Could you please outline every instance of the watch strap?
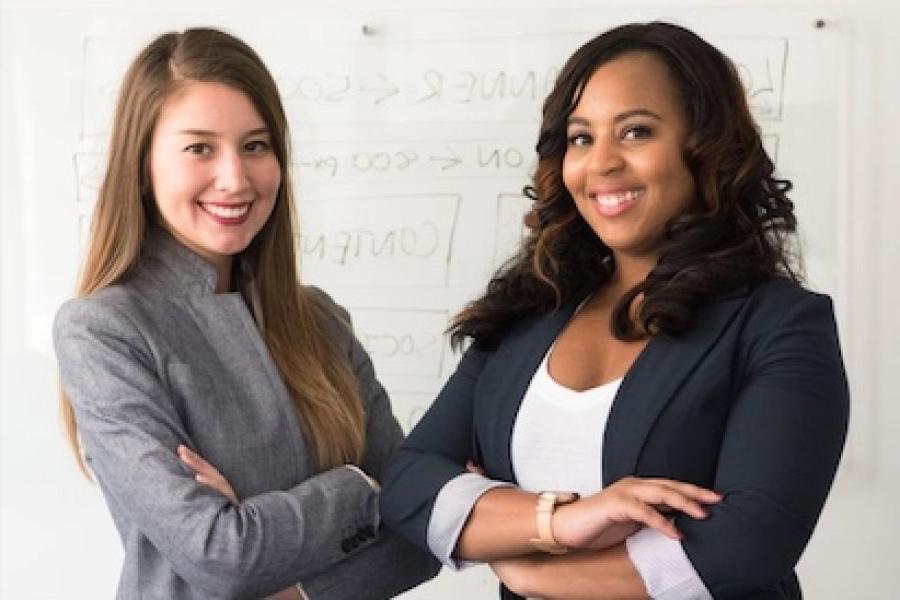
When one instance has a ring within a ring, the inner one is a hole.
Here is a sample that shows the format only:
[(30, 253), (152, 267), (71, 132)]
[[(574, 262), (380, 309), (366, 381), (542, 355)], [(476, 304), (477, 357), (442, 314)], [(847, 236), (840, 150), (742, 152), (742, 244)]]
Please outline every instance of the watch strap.
[(556, 507), (574, 502), (579, 498), (579, 494), (572, 492), (561, 492), (545, 491), (538, 494), (536, 509), (536, 519), (537, 537), (530, 539), (531, 543), (537, 550), (551, 554), (563, 554), (567, 552), (568, 548), (558, 543), (555, 538), (552, 531), (552, 516)]

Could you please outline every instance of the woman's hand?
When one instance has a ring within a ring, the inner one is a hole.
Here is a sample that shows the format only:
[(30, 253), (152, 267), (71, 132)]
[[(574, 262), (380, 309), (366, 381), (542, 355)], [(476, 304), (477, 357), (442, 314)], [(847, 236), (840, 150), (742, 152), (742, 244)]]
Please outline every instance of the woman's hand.
[(307, 597), (296, 587), (291, 587), (269, 596), (265, 600), (307, 600)]
[(238, 504), (238, 499), (232, 487), (225, 477), (221, 475), (217, 469), (200, 456), (184, 445), (180, 445), (177, 449), (177, 453), (182, 462), (195, 472), (195, 480), (200, 483), (217, 491), (229, 499), (234, 504)]
[(626, 477), (609, 486), (598, 493), (558, 508), (552, 518), (552, 533), (557, 542), (569, 548), (603, 548), (623, 540), (642, 526), (653, 528), (674, 539), (680, 539), (681, 535), (666, 515), (676, 510), (696, 519), (707, 518), (706, 505), (720, 502), (722, 496), (710, 490), (691, 484), (666, 479)]

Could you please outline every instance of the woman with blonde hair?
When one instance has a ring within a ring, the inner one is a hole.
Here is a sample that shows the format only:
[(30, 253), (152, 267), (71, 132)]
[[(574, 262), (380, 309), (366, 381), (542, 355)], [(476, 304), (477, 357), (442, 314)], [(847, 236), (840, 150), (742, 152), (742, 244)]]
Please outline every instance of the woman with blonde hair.
[(210, 28), (160, 35), (135, 58), (123, 81), (115, 114), (106, 171), (93, 217), (90, 245), (76, 298), (61, 307), (53, 327), (68, 432), (82, 467), (97, 478), (126, 550), (117, 599), (261, 598), (277, 592), (279, 598), (387, 598), (436, 574), (437, 564), (423, 552), (379, 528), (377, 479), (403, 436), (367, 354), (352, 334), (347, 313), (320, 290), (298, 285), (287, 121), (273, 78), (254, 51), (235, 37)]

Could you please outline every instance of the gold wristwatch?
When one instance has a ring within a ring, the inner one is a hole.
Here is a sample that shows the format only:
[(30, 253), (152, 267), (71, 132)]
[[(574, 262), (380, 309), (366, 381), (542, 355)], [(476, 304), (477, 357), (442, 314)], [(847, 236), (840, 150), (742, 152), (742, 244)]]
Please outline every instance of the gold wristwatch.
[(550, 491), (545, 491), (540, 493), (537, 500), (536, 513), (537, 537), (530, 540), (533, 546), (540, 551), (552, 554), (563, 554), (567, 552), (568, 548), (559, 544), (553, 536), (551, 524), (551, 519), (556, 507), (572, 503), (579, 499), (579, 494), (574, 492)]

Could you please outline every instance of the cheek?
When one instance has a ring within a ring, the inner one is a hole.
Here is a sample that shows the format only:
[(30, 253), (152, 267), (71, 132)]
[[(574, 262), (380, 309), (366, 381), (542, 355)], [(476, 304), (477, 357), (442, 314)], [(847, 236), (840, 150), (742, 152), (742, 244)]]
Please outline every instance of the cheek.
[(695, 193), (693, 177), (679, 153), (668, 153), (644, 162), (642, 166), (645, 173), (660, 186), (664, 196), (670, 200), (678, 212), (687, 208), (692, 203)]
[(273, 200), (277, 194), (281, 183), (281, 171), (277, 161), (273, 159), (271, 162), (267, 161), (259, 165), (254, 178), (256, 183), (257, 191), (268, 200)]
[(575, 195), (575, 190), (580, 187), (581, 177), (581, 170), (576, 160), (568, 154), (566, 154), (562, 162), (562, 179), (565, 186), (569, 192), (574, 198)]
[(176, 158), (163, 157), (151, 160), (150, 171), (150, 178), (153, 194), (158, 204), (173, 204), (195, 195), (204, 185), (203, 175), (196, 170), (185, 165)]
[(697, 196), (695, 184), (693, 176), (687, 167), (680, 158), (673, 162), (671, 173), (669, 178), (671, 182), (671, 188), (680, 212), (687, 210), (694, 205)]

